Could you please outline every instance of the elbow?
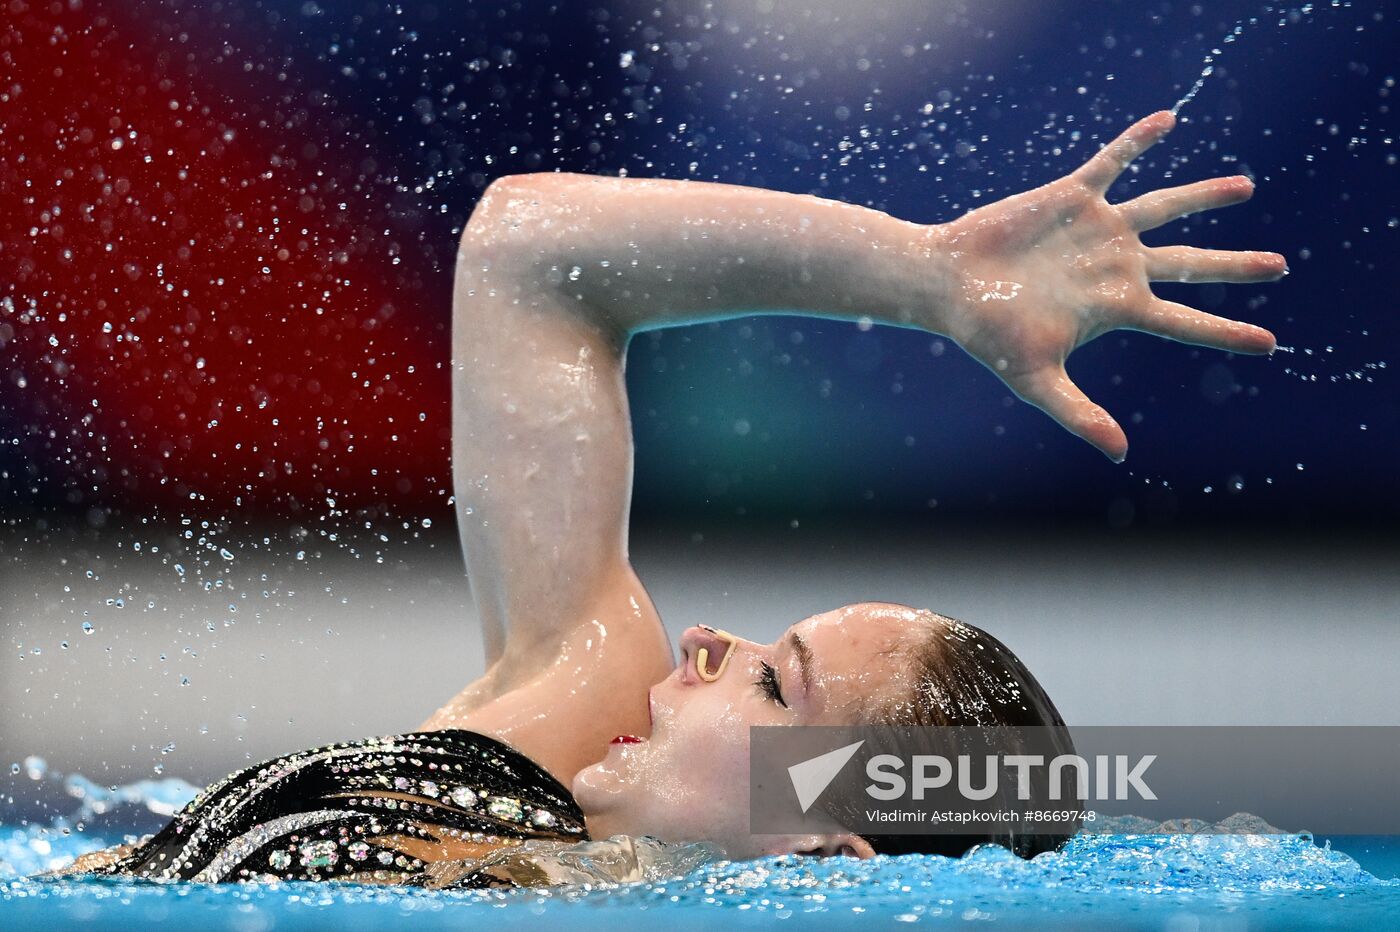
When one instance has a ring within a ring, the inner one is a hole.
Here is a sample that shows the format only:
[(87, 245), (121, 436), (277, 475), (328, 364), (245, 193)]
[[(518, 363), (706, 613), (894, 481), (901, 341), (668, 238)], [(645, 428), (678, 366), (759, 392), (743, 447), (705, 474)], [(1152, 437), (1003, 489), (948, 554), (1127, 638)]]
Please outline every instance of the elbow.
[(537, 238), (543, 221), (551, 219), (561, 206), (569, 201), (570, 185), (574, 177), (565, 173), (540, 172), (507, 175), (496, 178), (484, 190), (462, 233), (461, 244), (463, 249), (506, 245), (517, 241)]
[(486, 188), (473, 209), (459, 241), (459, 252), (473, 252), (507, 243), (517, 237), (511, 235), (520, 229), (524, 206), (539, 199), (534, 189), (535, 183), (531, 174), (502, 176), (492, 181)]
[(550, 172), (505, 175), (495, 179), (488, 185), (472, 212), (459, 240), (458, 259), (484, 260), (495, 265), (513, 265), (523, 270), (538, 268), (540, 263), (571, 249), (581, 233), (576, 224), (561, 222), (581, 205), (589, 203), (585, 186), (591, 179), (587, 176)]
[(525, 172), (518, 175), (502, 175), (487, 185), (466, 223), (458, 243), (458, 256), (487, 254), (497, 256), (513, 253), (538, 257), (540, 253), (560, 248), (568, 234), (561, 224), (555, 223), (570, 207), (582, 202), (578, 182), (587, 177), (560, 172)]
[(521, 173), (500, 176), (492, 180), (486, 187), (478, 204), (478, 208), (500, 202), (520, 198), (537, 198), (544, 181), (550, 177), (550, 173)]

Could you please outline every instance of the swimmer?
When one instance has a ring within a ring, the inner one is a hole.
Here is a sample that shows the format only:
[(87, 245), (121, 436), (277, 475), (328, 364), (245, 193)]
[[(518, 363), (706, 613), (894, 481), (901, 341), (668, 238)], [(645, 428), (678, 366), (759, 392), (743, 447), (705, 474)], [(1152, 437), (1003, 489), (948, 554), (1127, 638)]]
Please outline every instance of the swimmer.
[(1063, 840), (1052, 835), (874, 836), (843, 829), (800, 835), (757, 835), (749, 827), (748, 748), (750, 726), (796, 724), (1062, 725), (1053, 703), (1015, 654), (986, 632), (927, 610), (883, 602), (861, 602), (806, 618), (768, 645), (729, 634), (727, 618), (683, 632), (677, 663), (656, 609), (629, 562), (627, 538), (633, 452), (622, 366), (629, 337), (650, 328), (768, 312), (878, 321), (945, 335), (986, 365), (1016, 393), (1117, 462), (1127, 454), (1124, 430), (1068, 378), (1064, 360), (1079, 346), (1112, 329), (1130, 329), (1237, 353), (1268, 354), (1276, 344), (1269, 331), (1156, 298), (1149, 282), (1262, 282), (1285, 274), (1280, 254), (1143, 246), (1138, 234), (1200, 211), (1242, 202), (1253, 190), (1243, 176), (1202, 181), (1110, 205), (1104, 194), (1129, 164), (1173, 129), (1172, 113), (1144, 117), (1070, 175), (939, 225), (912, 224), (878, 211), (808, 196), (711, 183), (542, 174), (504, 177), (490, 184), (463, 233), (457, 262), (453, 317), (453, 468), (459, 526), (485, 648), (486, 672), (411, 733), (302, 751), (243, 771), (207, 789), (161, 832), (139, 844), (88, 856), (74, 868), (121, 875), (194, 880), (338, 879), (457, 887), (525, 882), (492, 855), (530, 838), (577, 842), (620, 835), (716, 844), (733, 860), (780, 854), (858, 857), (915, 850), (954, 854), (990, 840), (1028, 857)]

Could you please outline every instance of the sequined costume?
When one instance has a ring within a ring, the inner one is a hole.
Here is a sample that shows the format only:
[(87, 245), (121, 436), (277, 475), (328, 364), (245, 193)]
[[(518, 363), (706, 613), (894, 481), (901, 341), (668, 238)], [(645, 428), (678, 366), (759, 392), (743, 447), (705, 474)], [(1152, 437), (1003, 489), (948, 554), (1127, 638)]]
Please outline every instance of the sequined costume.
[(170, 880), (217, 882), (248, 880), (326, 880), (461, 887), (513, 885), (518, 882), (500, 855), (530, 839), (575, 842), (588, 840), (583, 816), (568, 790), (542, 768), (506, 744), (471, 731), (445, 730), (347, 742), (294, 753), (240, 771), (206, 789), (158, 833), (131, 848), (114, 852), (107, 862), (77, 866), (100, 873)]

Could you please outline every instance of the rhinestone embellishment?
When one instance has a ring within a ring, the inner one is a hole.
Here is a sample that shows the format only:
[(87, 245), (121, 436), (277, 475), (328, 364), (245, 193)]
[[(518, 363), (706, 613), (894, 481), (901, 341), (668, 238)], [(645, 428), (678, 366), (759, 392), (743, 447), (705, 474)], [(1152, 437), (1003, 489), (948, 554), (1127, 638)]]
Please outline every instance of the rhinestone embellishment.
[(313, 867), (326, 867), (334, 865), (339, 860), (335, 842), (330, 840), (320, 840), (303, 844), (300, 849), (301, 862), (304, 866)]
[(493, 816), (502, 820), (518, 822), (522, 820), (524, 815), (520, 800), (508, 797), (494, 797), (488, 803), (487, 810)]

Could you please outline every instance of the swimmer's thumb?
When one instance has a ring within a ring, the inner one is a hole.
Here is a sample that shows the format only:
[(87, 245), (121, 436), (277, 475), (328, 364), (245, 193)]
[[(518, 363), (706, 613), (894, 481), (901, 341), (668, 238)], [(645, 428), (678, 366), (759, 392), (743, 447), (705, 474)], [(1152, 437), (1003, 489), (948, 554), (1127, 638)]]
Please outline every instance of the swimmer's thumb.
[(1070, 378), (1062, 367), (1044, 369), (1023, 380), (1019, 390), (1021, 396), (1046, 412), (1067, 430), (1093, 445), (1115, 463), (1120, 463), (1125, 459), (1128, 447), (1127, 437), (1121, 427), (1108, 412), (1088, 398)]

